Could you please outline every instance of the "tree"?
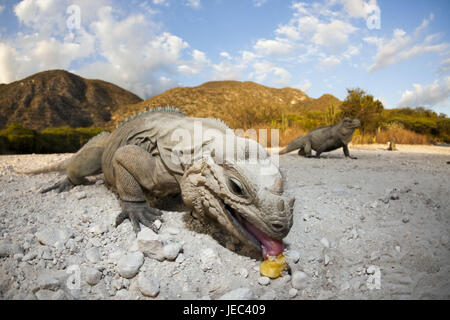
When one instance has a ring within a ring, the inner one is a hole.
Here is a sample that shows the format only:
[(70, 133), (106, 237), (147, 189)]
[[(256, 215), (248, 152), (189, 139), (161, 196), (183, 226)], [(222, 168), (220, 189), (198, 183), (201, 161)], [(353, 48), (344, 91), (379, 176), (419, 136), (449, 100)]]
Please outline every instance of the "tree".
[(367, 93), (363, 90), (359, 88), (347, 89), (348, 94), (341, 106), (341, 116), (343, 117), (358, 118), (361, 122), (361, 126), (360, 130), (363, 135), (367, 133), (375, 133), (375, 132), (381, 121), (381, 114), (384, 108), (382, 103), (377, 99), (376, 101), (373, 96)]

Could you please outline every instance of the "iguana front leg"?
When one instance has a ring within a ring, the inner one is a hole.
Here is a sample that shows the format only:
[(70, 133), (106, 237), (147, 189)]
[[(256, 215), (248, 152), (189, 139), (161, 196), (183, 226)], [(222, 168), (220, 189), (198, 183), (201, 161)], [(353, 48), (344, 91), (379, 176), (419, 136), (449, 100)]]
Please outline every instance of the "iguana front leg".
[(113, 164), (115, 184), (121, 201), (122, 212), (116, 217), (116, 226), (120, 225), (125, 219), (129, 218), (136, 233), (140, 231), (139, 222), (157, 232), (158, 231), (153, 222), (157, 219), (162, 220), (160, 211), (147, 205), (144, 194), (143, 189), (152, 190), (155, 186), (157, 182), (155, 175), (155, 162), (151, 155), (146, 151), (138, 146), (132, 145), (127, 145), (118, 149), (115, 153), (113, 160)]
[(352, 156), (349, 154), (349, 150), (347, 145), (343, 145), (343, 150), (345, 157), (347, 157), (351, 159), (357, 159), (357, 157)]

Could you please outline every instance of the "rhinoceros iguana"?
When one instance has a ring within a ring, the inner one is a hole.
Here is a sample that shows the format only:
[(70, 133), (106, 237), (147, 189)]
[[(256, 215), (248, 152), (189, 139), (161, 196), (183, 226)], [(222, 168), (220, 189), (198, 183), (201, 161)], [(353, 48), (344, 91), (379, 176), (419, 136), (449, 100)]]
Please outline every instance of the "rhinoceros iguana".
[(41, 191), (46, 192), (56, 189), (60, 193), (84, 182), (85, 177), (103, 172), (105, 180), (119, 194), (122, 211), (116, 218), (116, 227), (129, 217), (135, 232), (139, 232), (141, 223), (157, 232), (153, 223), (161, 214), (154, 204), (171, 195), (181, 194), (184, 204), (199, 214), (216, 220), (220, 225), (237, 238), (260, 249), (264, 256), (276, 256), (283, 251), (283, 238), (288, 234), (293, 222), (293, 208), (295, 200), (283, 196), (283, 183), (279, 169), (270, 158), (263, 146), (253, 140), (238, 137), (220, 120), (208, 118), (190, 118), (178, 109), (165, 107), (153, 109), (129, 118), (123, 122), (111, 133), (102, 133), (93, 138), (68, 160), (55, 165), (29, 172), (33, 173), (66, 170), (67, 176), (56, 184)]
[(312, 157), (311, 150), (316, 150), (316, 157), (320, 157), (320, 153), (327, 152), (343, 147), (344, 156), (353, 159), (357, 158), (349, 155), (348, 143), (351, 141), (354, 130), (362, 125), (358, 119), (344, 118), (335, 125), (331, 126), (320, 127), (309, 132), (304, 136), (301, 136), (292, 141), (288, 146), (279, 152), (280, 155), (288, 153), (297, 149), (299, 149), (298, 154), (307, 157)]

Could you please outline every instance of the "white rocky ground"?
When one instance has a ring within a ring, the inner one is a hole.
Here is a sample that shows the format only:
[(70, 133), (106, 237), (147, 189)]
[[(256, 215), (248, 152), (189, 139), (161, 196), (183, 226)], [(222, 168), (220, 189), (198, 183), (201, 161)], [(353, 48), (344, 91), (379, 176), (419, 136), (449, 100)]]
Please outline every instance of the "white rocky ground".
[(260, 257), (216, 228), (194, 219), (186, 212), (164, 212), (164, 221), (157, 236), (144, 227), (137, 240), (128, 220), (117, 228), (112, 227), (115, 217), (120, 211), (117, 197), (105, 187), (100, 175), (91, 179), (95, 184), (77, 187), (69, 192), (40, 194), (38, 190), (59, 180), (63, 175), (56, 173), (27, 176), (16, 172), (39, 167), (65, 158), (70, 155), (24, 155), (0, 156), (0, 299), (209, 299), (232, 298), (282, 299), (450, 299), (450, 163), (450, 148), (425, 146), (398, 146), (399, 151), (386, 151), (384, 146), (352, 146), (350, 151), (358, 160), (344, 159), (341, 150), (326, 154), (324, 159), (305, 159), (294, 153), (281, 157), (280, 167), (287, 178), (285, 193), (296, 198), (293, 229), (285, 240), (292, 273), (274, 281), (259, 275)]

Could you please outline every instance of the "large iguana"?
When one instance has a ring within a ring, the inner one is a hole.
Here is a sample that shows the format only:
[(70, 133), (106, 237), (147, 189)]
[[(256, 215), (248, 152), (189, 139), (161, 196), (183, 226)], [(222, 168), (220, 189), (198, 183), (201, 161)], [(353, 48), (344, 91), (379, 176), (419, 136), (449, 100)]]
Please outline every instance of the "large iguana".
[(283, 196), (283, 183), (279, 168), (272, 162), (265, 149), (255, 141), (239, 137), (220, 120), (207, 118), (190, 118), (176, 108), (156, 108), (133, 117), (123, 122), (111, 133), (102, 133), (93, 138), (74, 155), (62, 163), (27, 173), (35, 173), (62, 170), (66, 170), (68, 176), (54, 185), (41, 191), (46, 192), (52, 190), (65, 191), (84, 182), (85, 177), (103, 172), (105, 180), (119, 194), (122, 211), (116, 218), (116, 227), (129, 217), (135, 232), (139, 232), (141, 223), (157, 232), (153, 223), (162, 213), (153, 205), (163, 198), (181, 193), (184, 204), (199, 214), (214, 219), (234, 236), (262, 251), (264, 257), (277, 255), (283, 251), (283, 238), (288, 234), (293, 222), (293, 207), (295, 199), (289, 199)]
[(320, 157), (320, 153), (327, 152), (343, 147), (344, 156), (352, 159), (356, 159), (356, 157), (351, 156), (347, 145), (351, 141), (354, 130), (362, 125), (358, 119), (343, 118), (337, 125), (321, 127), (308, 132), (305, 136), (301, 136), (292, 141), (288, 146), (279, 152), (279, 154), (286, 154), (299, 148), (298, 154), (307, 157), (312, 157), (311, 150), (316, 150), (316, 157)]

